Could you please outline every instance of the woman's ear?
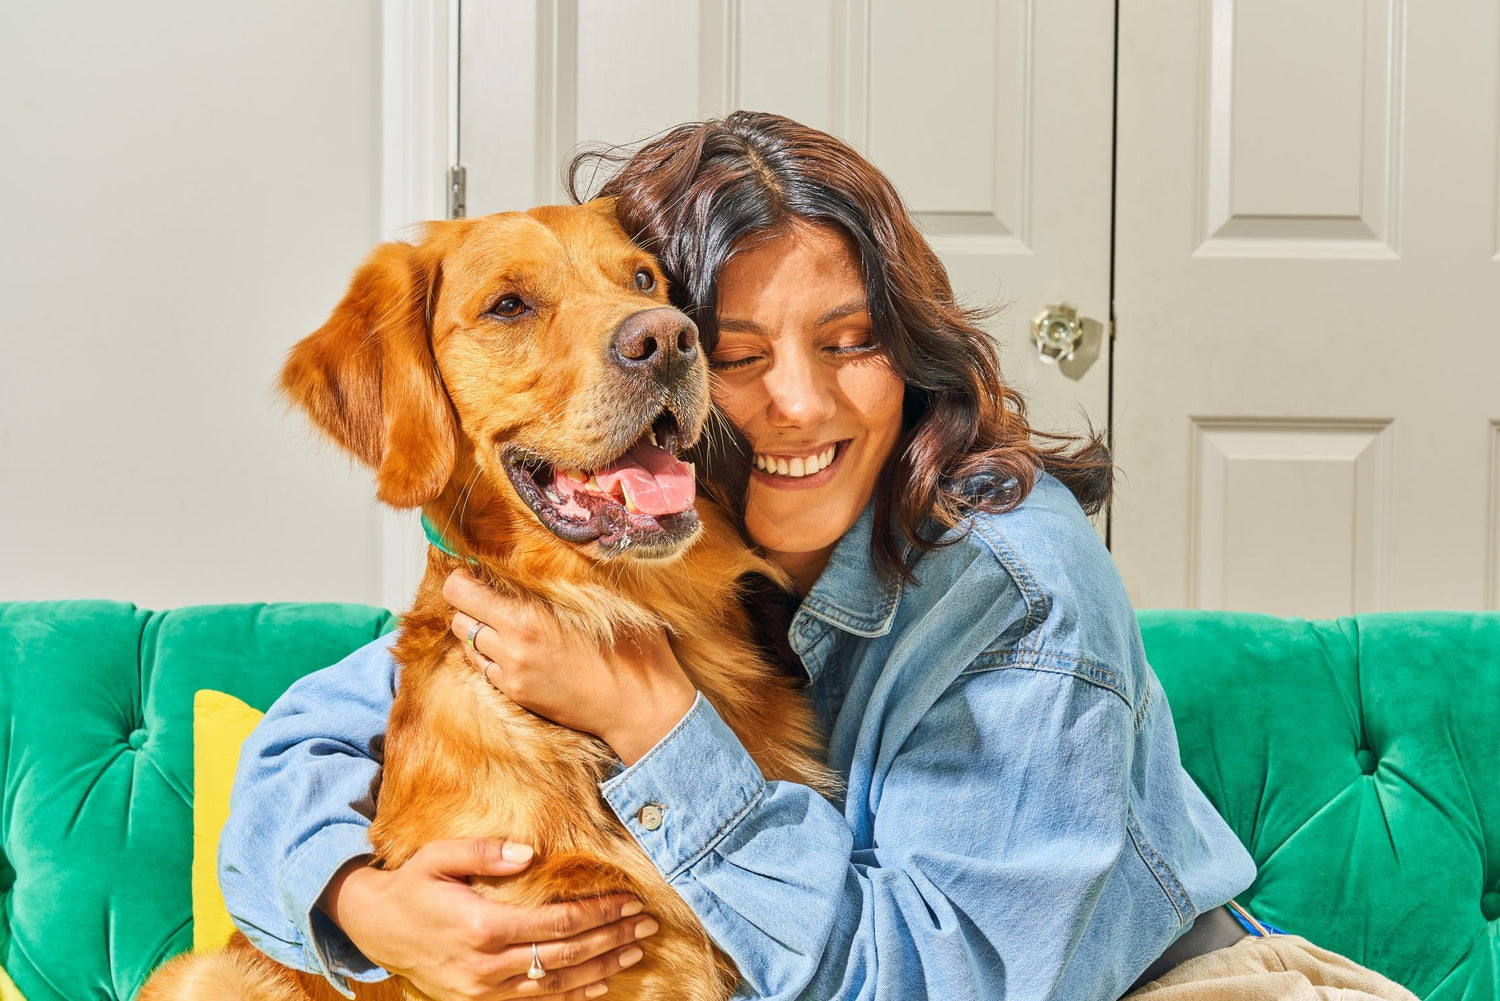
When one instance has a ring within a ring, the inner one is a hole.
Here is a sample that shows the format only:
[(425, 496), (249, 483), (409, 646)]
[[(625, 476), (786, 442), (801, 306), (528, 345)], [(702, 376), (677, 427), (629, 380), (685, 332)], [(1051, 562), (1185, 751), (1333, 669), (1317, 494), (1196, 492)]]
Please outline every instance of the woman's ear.
[(292, 348), (279, 379), (285, 397), (305, 411), (316, 426), (375, 470), (378, 499), (395, 507), (415, 507), (439, 495), (453, 472), (457, 442), (457, 423), (437, 368), (430, 337), (430, 313), (439, 291), (442, 255), (427, 244), (388, 243), (377, 248), (356, 272), (347, 291), (326, 324)]

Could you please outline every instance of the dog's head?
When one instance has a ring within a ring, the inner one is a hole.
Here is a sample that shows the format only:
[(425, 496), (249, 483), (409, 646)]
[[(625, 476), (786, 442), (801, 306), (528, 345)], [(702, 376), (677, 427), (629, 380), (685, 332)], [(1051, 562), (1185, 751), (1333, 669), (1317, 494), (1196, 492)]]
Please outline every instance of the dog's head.
[(668, 305), (665, 280), (656, 261), (629, 241), (606, 201), (430, 224), (420, 242), (383, 244), (361, 266), (327, 324), (292, 349), (280, 385), (320, 428), (375, 470), (378, 497), (392, 506), (415, 507), (475, 486), (455, 479), (479, 477), (558, 538), (596, 557), (667, 557), (679, 553), (699, 530), (692, 468), (676, 457), (700, 436), (709, 411), (707, 369), (692, 321)]

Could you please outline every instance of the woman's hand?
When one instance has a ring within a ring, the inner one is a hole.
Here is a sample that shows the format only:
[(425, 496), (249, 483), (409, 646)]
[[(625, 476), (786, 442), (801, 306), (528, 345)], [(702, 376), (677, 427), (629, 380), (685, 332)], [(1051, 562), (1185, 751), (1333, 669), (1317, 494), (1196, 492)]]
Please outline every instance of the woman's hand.
[[(498, 1001), (513, 998), (596, 998), (606, 993), (605, 979), (638, 961), (644, 953), (634, 942), (657, 931), (657, 921), (641, 914), (641, 902), (623, 894), (525, 909), (486, 899), (469, 886), (468, 876), (507, 876), (523, 870), (532, 858), (531, 848), (490, 839), (432, 841), (396, 870), (380, 870), (356, 861), (339, 870), (318, 903), (368, 959), (390, 972), (405, 977), (426, 994), (440, 1001)], [(533, 942), (546, 974), (539, 980), (528, 979)]]
[(465, 641), (476, 623), (484, 623), (466, 654), (489, 682), (521, 706), (559, 724), (595, 735), (606, 742), (627, 765), (633, 764), (673, 728), (691, 708), (697, 693), (674, 655), (663, 629), (630, 637), (605, 650), (588, 640), (567, 634), (552, 614), (536, 603), (501, 596), (458, 569), (446, 578), (443, 595), (457, 609), (450, 628)]

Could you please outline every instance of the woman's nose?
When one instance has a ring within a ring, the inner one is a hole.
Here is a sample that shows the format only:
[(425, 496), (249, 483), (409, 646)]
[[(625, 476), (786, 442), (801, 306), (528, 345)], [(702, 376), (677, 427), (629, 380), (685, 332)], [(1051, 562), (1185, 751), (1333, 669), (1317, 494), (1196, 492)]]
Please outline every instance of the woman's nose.
[(837, 407), (829, 373), (820, 372), (815, 360), (795, 357), (779, 359), (764, 375), (769, 404), (767, 418), (772, 425), (790, 427), (810, 427), (830, 418)]

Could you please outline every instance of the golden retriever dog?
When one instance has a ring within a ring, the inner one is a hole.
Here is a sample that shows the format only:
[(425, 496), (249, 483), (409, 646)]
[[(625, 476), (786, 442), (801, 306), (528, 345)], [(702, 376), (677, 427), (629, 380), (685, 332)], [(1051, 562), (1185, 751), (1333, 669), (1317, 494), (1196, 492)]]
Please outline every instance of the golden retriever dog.
[[(533, 845), (538, 857), (521, 875), (477, 881), (484, 895), (527, 906), (623, 891), (637, 896), (661, 925), (640, 962), (609, 979), (609, 998), (709, 1001), (729, 996), (739, 976), (597, 793), (617, 762), (603, 742), (528, 713), (489, 685), (465, 659), (440, 588), (460, 564), (504, 592), (545, 603), (567, 627), (606, 642), (644, 628), (664, 628), (686, 673), (739, 737), (767, 776), (828, 788), (812, 717), (794, 682), (764, 655), (739, 598), (747, 576), (776, 572), (744, 545), (728, 513), (705, 498), (695, 501), (693, 470), (678, 455), (698, 440), (710, 415), (707, 368), (692, 321), (668, 304), (664, 279), (655, 260), (629, 241), (606, 201), (430, 224), (419, 242), (383, 244), (364, 262), (326, 325), (293, 347), (280, 378), (284, 391), (321, 430), (373, 469), (378, 498), (398, 508), (421, 507), (460, 559), (431, 547), (424, 577), (394, 649), (402, 676), (389, 724), (382, 785), (371, 835), (380, 867), (397, 867), (432, 840), (494, 835)], [(160, 969), (140, 995), (141, 1001), (232, 998), (335, 1001), (339, 996), (323, 979), (274, 964), (238, 934), (222, 952), (181, 957)], [(408, 981), (355, 985), (361, 1001), (424, 998)]]

